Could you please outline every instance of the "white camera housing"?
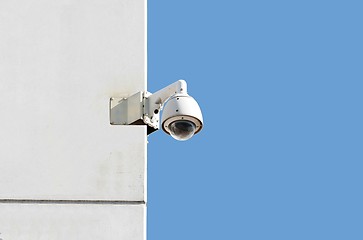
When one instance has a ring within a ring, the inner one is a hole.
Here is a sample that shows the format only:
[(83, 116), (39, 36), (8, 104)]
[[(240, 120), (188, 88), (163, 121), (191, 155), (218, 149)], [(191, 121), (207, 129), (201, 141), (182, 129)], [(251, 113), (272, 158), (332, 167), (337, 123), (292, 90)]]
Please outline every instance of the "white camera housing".
[(166, 133), (171, 135), (174, 138), (178, 140), (187, 140), (197, 133), (202, 129), (203, 125), (203, 119), (201, 111), (199, 106), (195, 99), (187, 94), (175, 94), (167, 101), (164, 107), (162, 115), (162, 128)]
[(160, 121), (160, 111), (163, 109), (161, 124), (163, 130), (174, 138), (181, 141), (187, 140), (199, 132), (203, 127), (203, 119), (201, 110), (196, 100), (187, 94), (187, 83), (183, 80), (178, 80), (178, 81), (152, 94), (148, 92), (139, 92), (127, 98), (110, 98), (110, 123), (113, 125), (147, 125), (149, 134), (159, 129)]

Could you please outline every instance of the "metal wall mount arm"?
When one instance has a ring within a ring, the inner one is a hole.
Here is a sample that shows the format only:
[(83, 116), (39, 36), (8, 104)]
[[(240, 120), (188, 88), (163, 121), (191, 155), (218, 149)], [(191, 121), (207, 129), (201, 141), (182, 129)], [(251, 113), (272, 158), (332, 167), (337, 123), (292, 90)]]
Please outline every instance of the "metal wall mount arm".
[(144, 92), (140, 91), (130, 96), (122, 98), (123, 97), (110, 97), (110, 125), (147, 125), (147, 131), (148, 135), (153, 132), (159, 129), (160, 121), (160, 112), (162, 109), (165, 102), (171, 97), (176, 94), (187, 95), (187, 84), (185, 80), (179, 80), (164, 88), (152, 94), (152, 93), (146, 91)]

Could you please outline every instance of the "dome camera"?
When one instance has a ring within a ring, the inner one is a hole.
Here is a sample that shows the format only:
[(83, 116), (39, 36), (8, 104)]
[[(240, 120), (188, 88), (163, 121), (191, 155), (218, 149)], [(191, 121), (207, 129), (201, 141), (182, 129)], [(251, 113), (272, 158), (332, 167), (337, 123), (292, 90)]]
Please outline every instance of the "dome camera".
[[(159, 129), (159, 125), (161, 124), (163, 131), (170, 135), (175, 139), (180, 141), (184, 141), (189, 139), (199, 132), (200, 132), (203, 127), (203, 119), (201, 110), (198, 104), (194, 98), (188, 95), (187, 90), (187, 83), (183, 80), (178, 80), (178, 81), (152, 94), (148, 92), (139, 92), (127, 98), (111, 98), (110, 108), (110, 123), (113, 125), (147, 125), (147, 133), (149, 134)], [(159, 121), (161, 109), (163, 111), (161, 121)]]
[(171, 135), (174, 139), (182, 141), (188, 140), (201, 130), (203, 126), (203, 120), (201, 111), (199, 106), (195, 99), (190, 96), (186, 94), (175, 94), (166, 102), (163, 110), (162, 119), (162, 128), (166, 133)]

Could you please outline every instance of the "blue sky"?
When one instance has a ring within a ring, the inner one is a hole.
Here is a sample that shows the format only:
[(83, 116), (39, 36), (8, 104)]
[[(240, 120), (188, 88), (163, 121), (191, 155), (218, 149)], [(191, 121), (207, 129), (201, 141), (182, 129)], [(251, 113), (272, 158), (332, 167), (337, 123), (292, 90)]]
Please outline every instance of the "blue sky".
[(236, 1), (192, 1), (148, 0), (148, 90), (154, 92), (179, 79), (187, 79), (189, 93), (198, 101), (203, 111), (205, 126), (202, 132), (186, 142), (178, 142), (160, 131), (149, 136), (148, 153), (148, 240), (223, 239), (276, 239), (280, 240), (303, 239), (363, 239), (363, 129), (362, 98), (363, 84), (363, 3), (359, 1)]

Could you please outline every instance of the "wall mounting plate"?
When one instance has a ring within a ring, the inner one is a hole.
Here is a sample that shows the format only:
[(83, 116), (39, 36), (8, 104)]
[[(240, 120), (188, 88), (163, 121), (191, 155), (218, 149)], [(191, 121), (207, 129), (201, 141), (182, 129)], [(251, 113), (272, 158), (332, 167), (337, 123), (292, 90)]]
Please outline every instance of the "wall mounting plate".
[(142, 92), (140, 92), (128, 97), (114, 97), (110, 98), (110, 125), (147, 125), (147, 133), (148, 135), (155, 131), (159, 129), (158, 122), (154, 123), (150, 121), (149, 117), (145, 115), (145, 104), (144, 97)]

